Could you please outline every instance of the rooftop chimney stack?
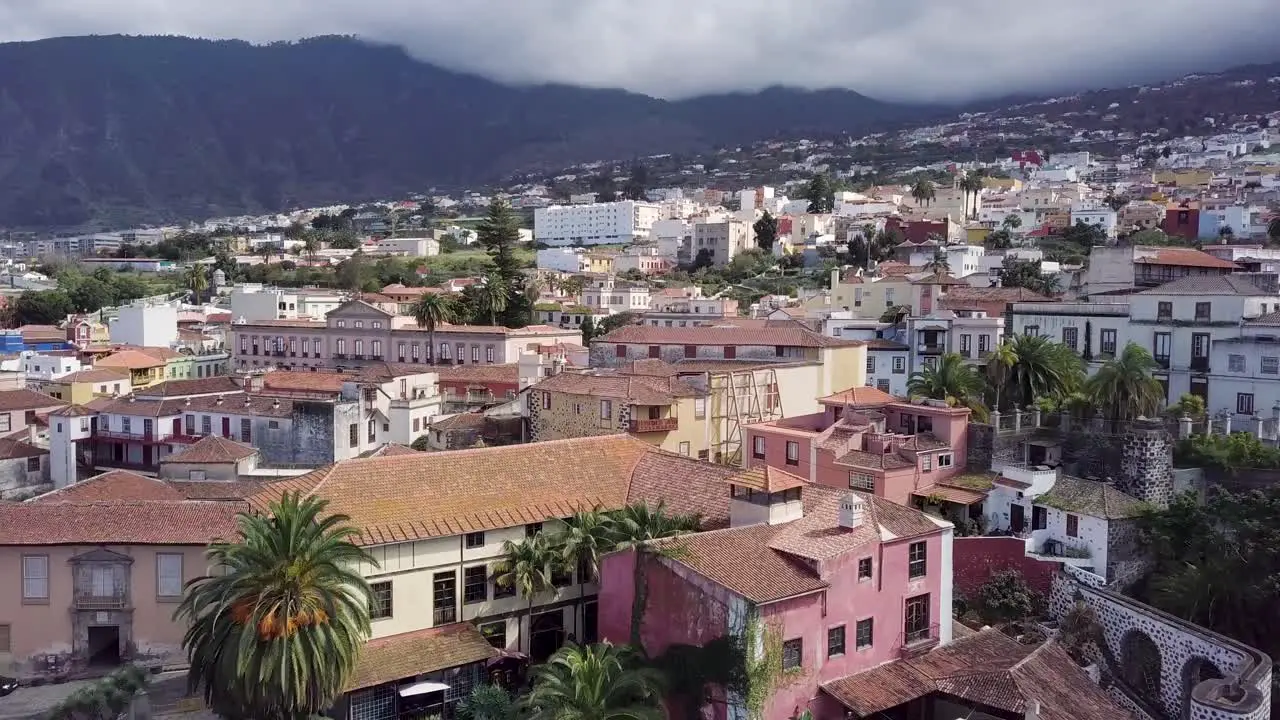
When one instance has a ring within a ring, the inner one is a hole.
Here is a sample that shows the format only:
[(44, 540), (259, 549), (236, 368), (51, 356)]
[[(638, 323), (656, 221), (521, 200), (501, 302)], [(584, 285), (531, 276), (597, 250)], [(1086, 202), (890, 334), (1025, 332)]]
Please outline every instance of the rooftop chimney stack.
[(839, 518), (839, 524), (841, 528), (852, 530), (862, 526), (866, 511), (866, 501), (854, 493), (850, 492), (840, 501)]

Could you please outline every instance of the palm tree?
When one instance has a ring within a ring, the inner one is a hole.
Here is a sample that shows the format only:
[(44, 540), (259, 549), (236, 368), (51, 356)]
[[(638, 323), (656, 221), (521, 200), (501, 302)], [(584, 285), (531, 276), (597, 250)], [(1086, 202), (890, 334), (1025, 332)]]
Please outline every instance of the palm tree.
[(1086, 394), (1096, 407), (1103, 408), (1108, 418), (1126, 420), (1140, 416), (1151, 417), (1158, 413), (1164, 403), (1165, 393), (1163, 385), (1151, 375), (1157, 366), (1152, 356), (1146, 349), (1130, 341), (1118, 356), (1104, 363), (1085, 385)]
[(586, 283), (583, 278), (576, 276), (572, 276), (560, 281), (560, 291), (566, 295), (572, 297), (576, 300), (585, 289)]
[(936, 189), (934, 183), (928, 178), (924, 176), (919, 176), (911, 188), (910, 194), (916, 201), (918, 205), (923, 205), (928, 206), (934, 199), (936, 195)]
[(435, 340), (437, 327), (442, 324), (453, 322), (457, 316), (458, 307), (452, 296), (444, 293), (423, 293), (410, 309), (410, 314), (415, 320), (418, 326), (427, 330), (429, 338), (428, 356), (433, 364), (438, 363), (438, 352)]
[[(585, 596), (585, 585), (589, 579), (598, 578), (600, 557), (613, 549), (615, 544), (613, 523), (609, 515), (597, 510), (591, 511), (579, 511), (567, 520), (565, 531), (558, 537), (565, 564), (578, 570), (579, 599)], [(581, 637), (576, 610), (575, 612), (575, 635)]]
[(528, 601), (529, 650), (532, 650), (533, 606), (536, 595), (552, 589), (552, 568), (558, 568), (562, 562), (559, 550), (550, 544), (544, 534), (539, 533), (518, 542), (504, 541), (502, 558), (494, 568), (496, 585), (506, 588), (514, 588)]
[(1084, 373), (1082, 360), (1068, 347), (1043, 336), (1015, 335), (1011, 340), (1012, 350), (1017, 359), (1014, 365), (1011, 380), (1016, 393), (1015, 401), (1021, 408), (1041, 398), (1064, 398), (1077, 390), (1083, 382)]
[(257, 250), (259, 254), (263, 258), (264, 264), (269, 264), (276, 253), (276, 250), (270, 242), (263, 242), (258, 245)]
[(584, 647), (573, 645), (562, 648), (545, 664), (532, 668), (532, 691), (521, 703), (528, 711), (529, 720), (663, 720), (661, 675), (656, 669), (645, 666), (633, 648), (602, 643)]
[(994, 394), (994, 401), (991, 407), (998, 412), (1001, 408), (1001, 393), (1005, 384), (1009, 382), (1012, 374), (1012, 369), (1017, 361), (1017, 356), (1012, 344), (1007, 339), (997, 346), (987, 357), (986, 371), (988, 376), (988, 384)]
[(500, 276), (492, 272), (477, 289), (479, 302), (482, 311), (488, 313), (491, 325), (498, 326), (497, 316), (506, 310), (510, 299), (510, 289)]
[(987, 413), (986, 407), (982, 404), (981, 399), (985, 387), (982, 377), (958, 353), (944, 353), (935, 365), (927, 366), (912, 375), (908, 381), (907, 388), (909, 395), (947, 401), (949, 404), (969, 407), (979, 419), (984, 419)]
[(641, 647), (641, 627), (647, 603), (646, 559), (650, 555), (677, 557), (685, 552), (683, 546), (671, 543), (655, 544), (651, 541), (666, 539), (698, 530), (701, 524), (701, 519), (695, 516), (672, 515), (667, 513), (663, 504), (653, 507), (643, 503), (635, 503), (627, 506), (612, 514), (613, 541), (616, 549), (636, 551), (633, 579), (634, 588), (630, 634), (630, 644), (635, 647)]
[(959, 181), (959, 187), (965, 194), (966, 199), (971, 195), (973, 199), (970, 209), (970, 217), (977, 218), (977, 202), (984, 185), (982, 179), (975, 174), (968, 174)]
[(307, 257), (310, 265), (314, 266), (317, 254), (320, 247), (320, 241), (313, 232), (307, 232), (303, 239), (302, 251)]
[(1011, 213), (1006, 215), (1002, 223), (1002, 227), (1006, 230), (1014, 230), (1018, 228), (1023, 224), (1020, 216), (1016, 214)]
[(209, 705), (226, 717), (265, 717), (303, 720), (330, 708), (343, 692), (370, 631), (369, 611), (372, 598), (368, 584), (356, 569), (360, 563), (376, 564), (370, 555), (350, 542), (359, 534), (344, 515), (323, 515), (327, 501), (286, 494), (263, 515), (243, 513), (238, 516), (239, 542), (217, 542), (205, 552), (209, 567), (226, 571), (191, 580), (175, 615), (189, 625), (182, 641), (191, 661), (187, 679), (192, 690), (200, 686)]
[(192, 291), (196, 305), (200, 303), (201, 294), (208, 288), (208, 278), (205, 266), (201, 264), (192, 264), (186, 270), (184, 274), (184, 280), (187, 287)]
[(935, 249), (932, 257), (925, 267), (925, 271), (940, 275), (945, 275), (949, 274), (950, 267), (947, 252), (944, 247), (939, 246)]
[(529, 321), (533, 322), (536, 317), (535, 307), (540, 298), (544, 288), (544, 283), (536, 277), (527, 277), (524, 281), (523, 289), (522, 293), (525, 299), (529, 309)]

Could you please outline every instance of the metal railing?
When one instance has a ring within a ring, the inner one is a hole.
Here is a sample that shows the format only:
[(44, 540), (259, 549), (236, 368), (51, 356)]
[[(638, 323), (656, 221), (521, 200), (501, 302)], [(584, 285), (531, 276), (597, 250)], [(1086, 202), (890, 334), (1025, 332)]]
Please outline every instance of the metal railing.
[(630, 421), (630, 431), (636, 433), (659, 432), (666, 432), (678, 430), (678, 418), (674, 417), (669, 418), (647, 419), (634, 419)]
[(127, 597), (125, 593), (117, 593), (105, 596), (77, 593), (73, 599), (73, 604), (76, 609), (85, 610), (100, 610), (121, 609), (127, 606)]
[(457, 612), (456, 607), (451, 607), (436, 608), (433, 612), (433, 626), (449, 624), (457, 622)]

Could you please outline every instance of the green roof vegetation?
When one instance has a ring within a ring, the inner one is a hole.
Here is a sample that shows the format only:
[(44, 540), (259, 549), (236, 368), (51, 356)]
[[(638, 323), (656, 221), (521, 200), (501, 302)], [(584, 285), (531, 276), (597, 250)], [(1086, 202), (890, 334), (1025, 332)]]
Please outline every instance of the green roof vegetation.
[(993, 488), (995, 475), (992, 473), (971, 473), (953, 477), (944, 482), (946, 484), (977, 491), (985, 491)]

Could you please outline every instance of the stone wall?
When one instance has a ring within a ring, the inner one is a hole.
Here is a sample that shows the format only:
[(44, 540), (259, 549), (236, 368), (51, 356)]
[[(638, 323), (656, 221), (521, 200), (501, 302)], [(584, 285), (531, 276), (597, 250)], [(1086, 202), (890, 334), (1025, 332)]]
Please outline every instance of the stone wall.
[(996, 437), (995, 428), (988, 424), (970, 423), (967, 435), (967, 470), (971, 472), (989, 472), (992, 466), (994, 444)]
[(35, 471), (28, 470), (28, 458), (24, 457), (0, 461), (0, 500), (22, 500), (53, 489), (53, 485), (50, 478), (50, 467), (49, 454), (39, 455), (40, 469)]
[[(1271, 659), (1262, 652), (1182, 620), (1101, 586), (1098, 576), (1067, 566), (1053, 580), (1050, 596), (1050, 611), (1055, 618), (1061, 619), (1079, 599), (1095, 612), (1111, 657), (1122, 667), (1109, 667), (1110, 693), (1126, 707), (1134, 707), (1133, 696), (1141, 698), (1166, 718), (1189, 718), (1193, 720), (1264, 720), (1270, 716)], [(1133, 675), (1124, 666), (1128, 659), (1127, 647), (1149, 641), (1158, 649), (1158, 687), (1152, 696), (1126, 680)], [(1199, 680), (1199, 669), (1211, 666), (1225, 679)]]
[(1168, 506), (1173, 494), (1173, 437), (1161, 423), (1154, 421), (1144, 423), (1137, 420), (1124, 436), (1120, 474), (1116, 478), (1118, 489), (1160, 508)]
[(550, 406), (546, 408), (544, 398), (546, 391), (535, 391), (526, 392), (528, 407), (528, 425), (531, 442), (617, 434), (629, 430), (632, 408), (624, 399), (611, 399), (611, 418), (605, 422), (600, 416), (602, 398), (557, 392), (551, 393)]

